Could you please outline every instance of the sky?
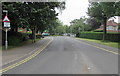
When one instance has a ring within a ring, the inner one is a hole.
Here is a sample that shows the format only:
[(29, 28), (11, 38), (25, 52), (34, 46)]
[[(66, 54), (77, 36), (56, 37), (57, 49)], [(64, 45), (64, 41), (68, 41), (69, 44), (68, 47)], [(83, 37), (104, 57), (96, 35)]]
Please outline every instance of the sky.
[(66, 9), (61, 12), (63, 13), (59, 14), (58, 18), (66, 25), (70, 25), (70, 23), (68, 23), (75, 19), (79, 19), (80, 17), (85, 16), (87, 17), (87, 14), (86, 14), (89, 2), (87, 1), (89, 0), (66, 0)]
[[(81, 19), (79, 18), (83, 16), (88, 17), (86, 13), (88, 8), (89, 3), (88, 0), (65, 0), (66, 4), (65, 7), (66, 7), (65, 11), (64, 9), (61, 14), (60, 13), (58, 17), (59, 19), (60, 21), (61, 19), (61, 23), (62, 21), (64, 25), (68, 25), (69, 26), (71, 21), (75, 19)], [(117, 18), (115, 19), (113, 20), (118, 23), (118, 18)]]

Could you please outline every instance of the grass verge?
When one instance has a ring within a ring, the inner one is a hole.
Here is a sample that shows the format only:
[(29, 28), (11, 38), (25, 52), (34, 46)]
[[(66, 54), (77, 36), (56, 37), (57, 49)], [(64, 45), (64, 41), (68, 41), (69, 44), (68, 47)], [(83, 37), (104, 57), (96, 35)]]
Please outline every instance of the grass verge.
[(118, 42), (105, 41), (99, 40), (90, 39), (82, 38), (77, 38), (79, 39), (87, 41), (94, 42), (99, 44), (108, 46), (116, 48), (120, 48), (120, 45), (118, 45)]

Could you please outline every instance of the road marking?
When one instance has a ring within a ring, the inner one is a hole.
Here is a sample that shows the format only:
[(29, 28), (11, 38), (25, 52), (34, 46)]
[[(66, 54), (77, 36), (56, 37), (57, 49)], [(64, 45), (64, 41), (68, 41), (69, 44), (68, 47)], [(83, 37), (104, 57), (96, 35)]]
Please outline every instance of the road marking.
[[(91, 46), (105, 51), (118, 55), (120, 55), (119, 53), (115, 52), (112, 51), (107, 49), (96, 46), (85, 42), (79, 41), (80, 42)], [(80, 38), (76, 38), (74, 39), (78, 39)]]
[(53, 40), (53, 38), (45, 45), (43, 45), (43, 47), (37, 51), (35, 52), (30, 56), (16, 63), (4, 68), (0, 70), (0, 74), (5, 72), (18, 66), (24, 63), (25, 63), (30, 60), (36, 56), (48, 46)]
[(32, 54), (34, 52), (38, 49), (40, 48), (37, 48), (27, 54), (24, 55), (19, 58), (8, 62), (9, 63), (4, 63), (4, 65), (8, 64), (15, 61), (20, 59), (28, 55), (28, 54)]
[(88, 67), (88, 71), (89, 70), (92, 68)]

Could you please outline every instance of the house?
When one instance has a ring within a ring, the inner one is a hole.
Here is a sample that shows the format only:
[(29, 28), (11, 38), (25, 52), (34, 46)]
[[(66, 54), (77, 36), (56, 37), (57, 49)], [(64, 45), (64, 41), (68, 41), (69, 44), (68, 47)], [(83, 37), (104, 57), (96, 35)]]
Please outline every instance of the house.
[(18, 28), (18, 32), (26, 33), (26, 31), (27, 33), (26, 28), (25, 29), (21, 28)]
[(33, 32), (29, 29), (28, 31), (27, 28), (22, 29), (24, 28), (18, 28), (18, 32), (24, 33), (29, 32)]
[[(115, 21), (114, 23), (114, 20), (109, 20), (111, 21), (107, 21), (106, 25), (107, 27), (106, 28), (107, 32), (119, 32), (118, 29), (118, 25)], [(96, 29), (97, 30), (103, 30), (104, 25), (101, 25), (100, 28)]]

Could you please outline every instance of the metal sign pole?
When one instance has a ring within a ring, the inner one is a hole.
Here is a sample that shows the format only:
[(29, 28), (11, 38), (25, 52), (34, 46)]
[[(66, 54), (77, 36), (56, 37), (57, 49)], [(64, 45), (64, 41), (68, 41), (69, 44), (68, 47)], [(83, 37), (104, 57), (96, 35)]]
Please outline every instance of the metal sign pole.
[(8, 45), (7, 36), (7, 31), (8, 31), (6, 27), (6, 38), (5, 45), (6, 51), (8, 49)]
[(2, 22), (4, 22), (4, 25), (6, 34), (5, 47), (6, 51), (8, 48), (8, 44), (7, 37), (7, 33), (10, 27), (10, 21), (7, 16), (8, 15), (8, 11), (7, 10), (3, 10), (3, 12), (6, 12), (6, 16), (4, 18)]

